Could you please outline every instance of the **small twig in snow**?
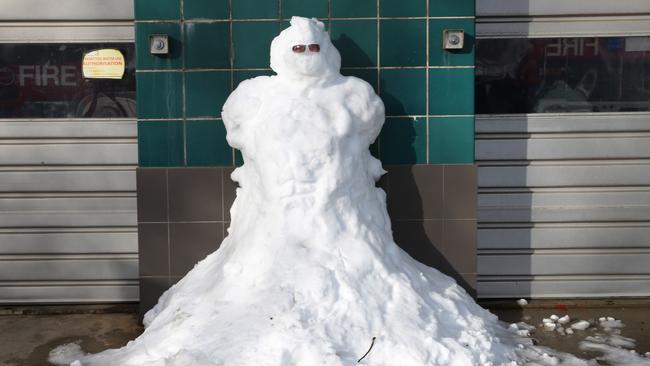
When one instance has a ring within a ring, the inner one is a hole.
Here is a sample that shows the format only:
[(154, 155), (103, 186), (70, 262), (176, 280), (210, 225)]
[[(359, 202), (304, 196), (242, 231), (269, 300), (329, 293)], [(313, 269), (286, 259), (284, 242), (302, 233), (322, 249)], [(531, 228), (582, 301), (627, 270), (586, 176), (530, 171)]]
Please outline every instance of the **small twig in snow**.
[(376, 337), (373, 337), (372, 340), (370, 347), (366, 353), (358, 360), (358, 363), (360, 363), (369, 353), (372, 349), (373, 348)]

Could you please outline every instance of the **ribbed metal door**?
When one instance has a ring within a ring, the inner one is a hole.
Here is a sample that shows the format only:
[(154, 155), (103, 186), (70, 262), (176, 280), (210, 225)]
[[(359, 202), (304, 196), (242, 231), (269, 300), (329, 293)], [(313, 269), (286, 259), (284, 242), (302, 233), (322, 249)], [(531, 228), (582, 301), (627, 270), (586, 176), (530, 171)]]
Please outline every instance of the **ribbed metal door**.
[(476, 154), (479, 166), (478, 293), (483, 298), (518, 297), (564, 297), (649, 296), (650, 289), (650, 113), (599, 113), (595, 114), (574, 114), (477, 117)]
[[(0, 303), (55, 303), (138, 301), (138, 270), (135, 181), (137, 158), (136, 122), (134, 118), (94, 119), (0, 119)], [(132, 1), (114, 1), (109, 5), (102, 1), (63, 0), (53, 4), (50, 0), (15, 1), (0, 18), (0, 43), (133, 42)]]
[[(482, 298), (500, 298), (523, 297), (551, 298), (630, 296), (650, 296), (650, 113), (638, 112), (603, 113), (544, 113), (509, 115), (479, 115), (476, 125), (476, 156), (479, 174), (478, 241), (478, 296)], [(477, 39), (529, 39), (573, 37), (648, 37), (650, 33), (650, 1), (636, 0), (615, 3), (607, 0), (592, 0), (586, 12), (584, 1), (508, 0), (493, 1), (477, 0)]]

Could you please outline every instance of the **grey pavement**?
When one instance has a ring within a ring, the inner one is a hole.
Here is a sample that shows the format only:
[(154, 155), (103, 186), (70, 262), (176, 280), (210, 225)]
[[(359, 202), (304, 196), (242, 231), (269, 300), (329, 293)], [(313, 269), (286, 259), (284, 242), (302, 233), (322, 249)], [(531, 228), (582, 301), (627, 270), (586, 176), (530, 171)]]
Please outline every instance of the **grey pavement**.
[[(48, 352), (59, 345), (77, 341), (85, 352), (95, 353), (107, 349), (120, 347), (138, 336), (143, 330), (137, 315), (137, 303), (128, 305), (75, 305), (16, 307), (0, 308), (0, 366), (48, 366), (47, 359)], [(622, 320), (625, 326), (621, 331), (621, 335), (637, 340), (636, 351), (640, 353), (650, 352), (650, 299), (630, 299), (628, 300), (590, 300), (562, 301), (556, 300), (534, 301), (523, 307), (518, 306), (514, 300), (482, 302), (483, 307), (487, 307), (504, 321), (509, 323), (522, 321), (535, 326), (541, 324), (543, 318), (555, 314), (559, 316), (569, 314), (572, 319), (593, 320), (606, 315)], [(538, 327), (532, 336), (536, 343), (579, 356), (591, 358), (595, 355), (581, 351), (577, 345), (587, 336), (602, 333), (602, 329), (595, 327), (582, 332), (578, 331), (572, 335), (561, 335), (556, 332), (548, 332)]]
[(136, 306), (76, 306), (65, 305), (61, 306), (17, 308), (0, 308), (0, 366), (42, 366), (49, 365), (47, 358), (50, 351), (59, 345), (72, 342), (79, 342), (85, 352), (95, 353), (107, 349), (120, 347), (138, 336), (144, 330), (138, 321)]

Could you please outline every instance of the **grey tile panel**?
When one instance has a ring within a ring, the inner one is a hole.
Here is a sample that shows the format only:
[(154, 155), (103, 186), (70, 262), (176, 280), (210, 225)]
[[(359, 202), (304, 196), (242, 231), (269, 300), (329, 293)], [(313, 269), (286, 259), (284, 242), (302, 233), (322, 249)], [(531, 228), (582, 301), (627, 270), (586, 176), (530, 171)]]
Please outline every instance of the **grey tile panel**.
[(221, 195), (222, 185), (220, 168), (174, 168), (168, 170), (169, 178), (169, 219), (173, 222), (204, 221), (222, 221), (222, 202)]
[(168, 232), (168, 223), (140, 223), (138, 226), (139, 235), (138, 239), (139, 257), (139, 271), (141, 276), (169, 276), (169, 255)]
[(171, 265), (170, 272), (170, 276), (184, 276), (187, 272), (193, 268), (195, 264), (217, 249), (223, 239), (223, 223), (170, 223), (170, 261)]
[(167, 174), (166, 169), (156, 168), (137, 168), (137, 200), (138, 222), (163, 222), (168, 220), (167, 211)]

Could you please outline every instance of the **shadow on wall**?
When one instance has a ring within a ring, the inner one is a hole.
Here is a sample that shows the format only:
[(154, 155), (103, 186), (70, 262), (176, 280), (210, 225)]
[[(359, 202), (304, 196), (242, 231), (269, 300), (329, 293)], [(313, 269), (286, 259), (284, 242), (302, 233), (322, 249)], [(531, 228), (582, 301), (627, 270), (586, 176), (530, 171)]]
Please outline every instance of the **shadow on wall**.
[[(377, 143), (370, 147), (374, 155), (380, 157), (388, 173), (378, 182), (378, 186), (385, 190), (388, 196), (388, 208), (392, 223), (394, 239), (400, 247), (415, 259), (453, 277), (474, 296), (474, 288), (453, 267), (442, 252), (442, 175), (443, 167), (439, 165), (416, 165), (417, 157), (414, 145), (417, 135), (413, 124), (405, 118), (388, 118)], [(332, 41), (341, 53), (344, 67), (351, 64), (347, 60), (353, 60), (354, 65), (373, 65), (373, 61), (355, 41), (344, 33)], [(405, 116), (407, 113), (399, 97), (388, 93), (381, 93), (384, 104), (390, 107), (386, 114), (394, 116)], [(386, 87), (387, 81), (381, 80), (382, 89)], [(472, 256), (476, 253), (467, 253)], [(428, 201), (424, 202), (425, 196)]]
[(359, 47), (355, 41), (344, 33), (341, 33), (337, 39), (332, 39), (332, 42), (339, 51), (341, 56), (342, 67), (350, 66), (367, 65), (377, 66), (361, 47)]

